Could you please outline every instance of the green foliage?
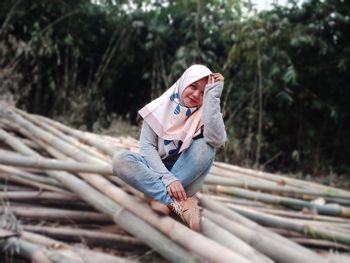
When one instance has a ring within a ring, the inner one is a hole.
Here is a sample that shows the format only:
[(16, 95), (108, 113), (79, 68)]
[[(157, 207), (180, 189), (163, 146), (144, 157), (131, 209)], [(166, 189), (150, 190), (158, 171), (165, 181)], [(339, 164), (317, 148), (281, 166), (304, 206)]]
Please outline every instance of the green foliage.
[(292, 1), (288, 7), (275, 6), (271, 11), (256, 12), (249, 1), (230, 0), (150, 1), (99, 1), (98, 5), (87, 0), (67, 1), (43, 1), (5, 0), (0, 3), (0, 68), (1, 96), (6, 93), (17, 105), (34, 112), (52, 116), (63, 116), (72, 123), (92, 129), (96, 124), (109, 125), (109, 114), (115, 113), (133, 122), (137, 122), (137, 110), (150, 100), (158, 96), (177, 79), (185, 68), (194, 63), (202, 63), (225, 75), (225, 88), (222, 103), (229, 141), (219, 155), (220, 159), (246, 165), (289, 171), (296, 171), (302, 169), (305, 173), (349, 170), (350, 140), (347, 134), (350, 121), (349, 59), (350, 55), (350, 6), (348, 1), (331, 0), (325, 1), (310, 0), (299, 6)]

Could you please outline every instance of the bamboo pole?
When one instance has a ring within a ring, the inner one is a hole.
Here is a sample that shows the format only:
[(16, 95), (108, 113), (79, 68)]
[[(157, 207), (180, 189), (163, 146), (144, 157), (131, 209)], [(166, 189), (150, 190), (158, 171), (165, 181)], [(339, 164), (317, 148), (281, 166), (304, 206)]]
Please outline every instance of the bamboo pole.
[(23, 144), (19, 144), (17, 143), (18, 139), (16, 139), (4, 130), (2, 129), (0, 129), (0, 141), (2, 141), (17, 151), (22, 153), (26, 155), (30, 155), (32, 154), (32, 150), (27, 146)]
[(298, 238), (294, 237), (290, 239), (296, 242), (305, 246), (309, 246), (321, 248), (323, 247), (328, 249), (332, 249), (341, 250), (350, 251), (350, 246), (339, 244), (338, 243), (325, 240), (314, 239), (304, 238)]
[(37, 144), (48, 153), (52, 156), (59, 156), (61, 160), (66, 158), (66, 155), (65, 155), (55, 148), (34, 136), (27, 130), (22, 128), (23, 127), (18, 127), (17, 129), (19, 133), (28, 138)]
[(110, 147), (100, 143), (101, 139), (100, 137), (91, 138), (87, 132), (83, 132), (75, 130), (58, 122), (56, 122), (50, 119), (40, 116), (40, 119), (45, 121), (60, 130), (77, 138), (82, 141), (91, 145), (110, 156), (113, 156), (116, 150)]
[[(303, 247), (294, 242), (272, 232), (260, 226), (254, 222), (236, 213), (218, 202), (213, 200), (202, 194), (199, 195), (201, 205), (215, 213), (219, 221), (213, 221), (223, 226), (238, 237), (246, 242), (259, 251), (277, 262), (289, 263), (312, 262), (329, 262), (310, 250)], [(213, 220), (216, 218), (209, 218)], [(231, 221), (235, 222), (233, 225)]]
[(13, 200), (35, 201), (45, 200), (66, 201), (79, 201), (80, 199), (77, 195), (71, 194), (66, 194), (54, 192), (38, 191), (13, 191), (9, 192), (7, 191), (3, 191), (5, 192), (0, 192), (0, 199)]
[[(260, 190), (266, 192), (272, 192), (277, 194), (281, 194), (307, 200), (314, 200), (315, 196), (320, 197), (322, 196), (328, 200), (335, 200), (331, 198), (334, 196), (337, 197), (337, 194), (333, 195), (330, 193), (325, 193), (321, 191), (303, 189), (291, 187), (284, 185), (275, 185), (265, 184), (254, 182), (249, 182), (246, 180), (241, 180), (234, 178), (227, 178), (219, 176), (213, 174), (209, 174), (204, 182), (207, 184), (214, 185), (229, 186), (238, 187), (253, 190)], [(349, 199), (342, 200), (343, 199), (339, 198), (341, 201), (346, 202), (346, 200), (349, 202)]]
[(266, 207), (255, 205), (253, 201), (253, 203), (239, 202), (235, 202), (236, 197), (231, 200), (231, 198), (212, 196), (214, 195), (209, 195), (213, 200), (218, 200), (225, 204), (230, 208), (231, 204), (240, 207), (248, 207), (261, 212), (269, 214), (282, 216), (288, 218), (294, 218), (301, 222), (309, 223), (315, 225), (332, 225), (330, 226), (345, 228), (350, 225), (350, 221), (349, 219), (327, 216), (321, 216), (316, 214), (308, 213), (304, 212), (306, 211), (298, 212), (287, 210), (281, 210), (280, 207), (276, 208), (277, 207)]
[(237, 197), (225, 195), (221, 195), (219, 192), (218, 195), (214, 195), (214, 194), (208, 192), (206, 186), (204, 186), (201, 188), (205, 191), (202, 192), (204, 193), (209, 197), (213, 199), (222, 203), (231, 203), (241, 205), (245, 205), (251, 207), (263, 208), (267, 208), (270, 206), (269, 205), (258, 201), (254, 201)]
[(25, 112), (16, 110), (18, 111), (17, 112), (21, 114), (22, 116), (23, 117), (30, 121), (39, 127), (41, 127), (45, 130), (58, 137), (70, 144), (74, 145), (78, 148), (85, 152), (85, 153), (95, 157), (103, 161), (107, 161), (107, 160), (106, 156), (102, 154), (95, 149), (86, 145), (81, 143), (80, 141), (73, 137), (69, 136), (68, 136), (59, 130), (41, 121), (37, 118), (35, 118), (29, 114)]
[[(107, 162), (89, 155), (87, 154), (78, 147), (76, 145), (72, 145), (48, 132), (36, 126), (30, 122), (24, 119), (12, 111), (7, 111), (0, 106), (0, 113), (2, 108), (4, 109), (3, 114), (15, 120), (17, 124), (25, 130), (31, 132), (32, 136), (36, 138), (36, 142), (42, 141), (51, 146), (54, 147), (61, 152), (74, 159), (79, 161), (92, 163), (105, 165)], [(114, 180), (120, 185), (126, 185), (123, 181), (115, 177)], [(31, 155), (38, 156), (36, 152)], [(68, 158), (64, 157), (66, 159)]]
[[(289, 218), (294, 218), (299, 219), (310, 220), (328, 223), (342, 223), (350, 225), (350, 220), (348, 219), (335, 217), (318, 215), (316, 214), (308, 214), (292, 211), (287, 211), (272, 209), (256, 207), (256, 210), (266, 213), (274, 215), (281, 216)], [(239, 205), (241, 204), (236, 204)]]
[(255, 221), (267, 226), (284, 228), (298, 232), (310, 237), (322, 239), (332, 241), (336, 241), (343, 244), (350, 245), (350, 235), (341, 233), (333, 229), (328, 229), (317, 226), (311, 224), (301, 223), (297, 223), (296, 220), (292, 220), (279, 217), (258, 212), (248, 208), (239, 207), (231, 204), (230, 207), (239, 213)]
[(331, 252), (329, 253), (324, 253), (325, 257), (326, 258), (332, 263), (346, 263), (350, 262), (350, 255), (348, 253), (344, 254)]
[[(275, 215), (287, 220), (292, 221), (296, 223), (317, 226), (315, 227), (319, 226), (325, 229), (329, 229), (334, 231), (338, 231), (342, 233), (347, 234), (347, 232), (350, 236), (350, 227), (349, 220), (341, 221), (329, 220), (328, 222), (325, 218), (321, 221), (317, 220), (317, 218), (313, 220), (313, 214), (312, 216), (311, 214), (309, 218), (295, 217), (296, 218), (285, 216), (286, 211), (272, 210), (265, 209), (261, 209), (254, 207), (246, 207), (239, 205), (233, 206), (235, 205), (228, 204), (225, 206), (234, 208), (237, 207), (246, 208), (250, 208), (258, 212), (269, 215)], [(329, 217), (332, 219), (341, 219), (343, 218), (339, 218)], [(278, 213), (281, 212), (283, 213)]]
[(12, 213), (18, 217), (22, 218), (39, 219), (55, 221), (60, 221), (73, 222), (71, 221), (80, 222), (86, 222), (105, 223), (109, 223), (113, 221), (107, 216), (103, 214), (97, 212), (83, 211), (75, 211), (67, 209), (51, 208), (44, 207), (26, 206), (13, 206), (13, 205), (7, 208), (3, 206), (0, 209), (0, 214), (5, 213), (5, 209), (9, 209)]
[[(50, 144), (62, 152), (64, 152), (74, 159), (83, 160), (87, 160), (86, 161), (95, 163), (106, 164), (106, 162), (93, 156), (87, 154), (77, 145), (71, 144), (55, 136), (55, 135), (44, 130), (25, 119), (13, 111), (7, 110), (2, 106), (0, 104), (0, 114), (2, 113), (3, 116), (13, 120), (21, 127), (29, 132), (38, 139), (42, 140), (48, 144)], [(37, 153), (30, 149), (29, 155), (39, 156)], [(20, 151), (22, 149), (18, 149), (18, 152), (25, 154), (24, 152)], [(20, 141), (16, 140), (16, 144), (20, 145), (19, 142)]]
[(46, 190), (63, 193), (69, 193), (66, 191), (61, 189), (54, 186), (43, 184), (45, 183), (38, 183), (29, 179), (19, 177), (19, 175), (0, 172), (0, 179), (2, 179), (7, 182), (14, 182), (22, 185), (29, 186), (42, 190)]
[(32, 191), (33, 189), (29, 187), (20, 186), (11, 184), (7, 183), (9, 182), (1, 183), (0, 181), (0, 187), (1, 191), (5, 192), (14, 191)]
[(15, 123), (8, 120), (4, 118), (0, 118), (0, 120), (1, 128), (8, 131), (13, 132), (17, 132), (19, 126)]
[(350, 198), (336, 197), (327, 197), (326, 200), (329, 203), (333, 203), (334, 205), (334, 203), (349, 207), (350, 205)]
[(109, 146), (104, 145), (99, 142), (101, 142), (101, 138), (100, 137), (96, 137), (95, 139), (90, 138), (89, 133), (76, 130), (73, 129), (63, 124), (44, 117), (42, 116), (38, 116), (38, 120), (39, 119), (47, 124), (48, 124), (60, 131), (70, 135), (80, 140), (81, 141), (93, 146), (106, 154), (110, 156), (114, 156), (112, 155), (114, 154), (116, 149), (114, 149)]
[(235, 186), (248, 189), (252, 189), (264, 191), (282, 195), (287, 196), (295, 197), (309, 201), (313, 201), (316, 197), (320, 197), (324, 198), (328, 202), (337, 203), (342, 205), (349, 206), (350, 201), (349, 197), (341, 193), (328, 192), (323, 190), (310, 189), (299, 186), (292, 186), (286, 185), (284, 181), (269, 181), (253, 176), (249, 174), (242, 174), (235, 172), (230, 172), (221, 168), (220, 169), (214, 165), (211, 170), (208, 176), (209, 180), (207, 185), (214, 184), (218, 184), (228, 186)]
[(5, 174), (14, 175), (36, 182), (42, 183), (48, 185), (54, 186), (56, 187), (63, 188), (61, 184), (56, 180), (45, 175), (39, 175), (27, 172), (24, 171), (13, 167), (2, 165), (0, 163), (0, 171), (4, 173)]
[[(244, 261), (246, 262), (247, 258), (253, 262), (260, 263), (264, 262), (265, 263), (272, 263), (273, 261), (269, 258), (257, 251), (249, 245), (240, 239), (230, 232), (223, 228), (219, 227), (219, 225), (211, 221), (208, 217), (204, 216), (202, 219), (202, 233), (207, 236), (221, 244), (229, 248), (244, 257)], [(239, 262), (242, 262), (242, 258)]]
[[(211, 168), (210, 173), (217, 176), (221, 176), (225, 178), (231, 178), (242, 181), (248, 184), (251, 182), (260, 183), (260, 184), (273, 186), (280, 185), (286, 185), (283, 181), (275, 181), (266, 179), (261, 177), (257, 177), (253, 175), (249, 174), (243, 174), (238, 172), (232, 171), (229, 169), (224, 168), (220, 167), (217, 166), (216, 162), (214, 162)], [(299, 188), (297, 187), (288, 185), (290, 187), (295, 188)], [(303, 187), (299, 187), (301, 189), (306, 189)]]
[(145, 248), (145, 244), (138, 239), (130, 236), (123, 235), (112, 233), (105, 233), (100, 231), (77, 228), (65, 227), (34, 226), (32, 225), (22, 225), (23, 229), (27, 231), (44, 234), (48, 236), (62, 240), (71, 241), (78, 241), (85, 240), (88, 244), (93, 245), (102, 245), (110, 247), (127, 248), (131, 248), (136, 249), (141, 248)]
[(288, 177), (269, 173), (260, 171), (256, 171), (251, 169), (243, 168), (236, 166), (219, 162), (213, 164), (217, 167), (242, 174), (252, 175), (252, 176), (266, 180), (269, 180), (283, 184), (305, 188), (317, 189), (326, 193), (340, 195), (344, 197), (349, 198), (350, 196), (350, 192), (340, 189), (328, 186), (324, 186), (316, 183), (311, 182)]
[(294, 231), (284, 229), (275, 227), (267, 227), (265, 228), (273, 232), (283, 236), (286, 237), (290, 238), (295, 237), (304, 237), (304, 235)]
[(17, 237), (17, 235), (5, 230), (0, 229), (0, 236), (1, 238), (0, 247), (4, 251), (12, 251), (34, 262), (45, 263), (68, 263), (66, 262), (75, 263), (82, 263), (81, 258), (76, 255), (72, 254), (71, 255), (63, 254), (58, 251), (49, 250), (42, 246), (40, 246)]
[(333, 206), (319, 205), (315, 203), (308, 202), (297, 199), (272, 195), (270, 194), (254, 192), (253, 191), (231, 187), (216, 186), (215, 191), (219, 192), (223, 192), (228, 194), (232, 194), (240, 197), (247, 198), (253, 200), (258, 200), (266, 203), (283, 205), (292, 208), (307, 208), (311, 210), (314, 210), (321, 214), (328, 215), (346, 217), (350, 217), (350, 208), (338, 206), (336, 207)]
[(81, 257), (84, 263), (94, 263), (98, 262), (109, 263), (136, 263), (137, 261), (125, 258), (120, 257), (115, 255), (112, 256), (108, 254), (95, 251), (91, 251), (91, 250), (78, 247), (74, 247), (60, 241), (37, 234), (26, 231), (21, 231), (21, 238), (27, 241), (32, 242), (45, 247), (57, 249), (64, 252), (68, 250), (68, 253), (72, 253), (76, 254)]
[(10, 165), (14, 166), (44, 169), (51, 170), (57, 170), (71, 172), (76, 172), (93, 173), (103, 175), (112, 175), (111, 165), (106, 165), (76, 162), (74, 161), (62, 161), (54, 159), (50, 159), (42, 157), (30, 157), (22, 156), (18, 154), (13, 154), (1, 155), (2, 151), (0, 149), (0, 164)]
[(36, 151), (40, 151), (43, 149), (39, 146), (41, 145), (39, 145), (33, 141), (29, 139), (21, 138), (21, 141), (27, 146), (32, 149)]

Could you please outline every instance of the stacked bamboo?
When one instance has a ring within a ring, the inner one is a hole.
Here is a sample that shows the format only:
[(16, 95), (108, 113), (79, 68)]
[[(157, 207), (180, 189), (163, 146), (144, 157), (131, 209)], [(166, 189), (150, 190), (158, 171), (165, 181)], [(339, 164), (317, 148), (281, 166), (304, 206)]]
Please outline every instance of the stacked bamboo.
[(350, 262), (350, 192), (344, 190), (273, 174), (246, 169), (223, 163), (214, 164), (199, 195), (202, 210), (201, 233), (193, 232), (174, 218), (157, 214), (144, 202), (142, 194), (125, 184), (112, 174), (111, 158), (115, 152), (125, 149), (138, 151), (138, 141), (129, 137), (116, 138), (79, 131), (49, 119), (24, 112), (0, 103), (0, 181), (2, 205), (0, 209), (0, 246), (6, 259), (13, 257), (27, 258), (41, 262), (125, 262), (154, 260), (162, 261), (161, 257), (173, 262)]

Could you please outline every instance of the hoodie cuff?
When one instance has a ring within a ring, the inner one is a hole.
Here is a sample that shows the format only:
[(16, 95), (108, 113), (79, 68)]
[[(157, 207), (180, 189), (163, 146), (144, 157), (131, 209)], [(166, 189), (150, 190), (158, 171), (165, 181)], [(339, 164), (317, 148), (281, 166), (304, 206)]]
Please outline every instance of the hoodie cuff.
[(164, 174), (163, 174), (162, 178), (161, 176), (162, 181), (166, 187), (172, 183), (173, 182), (178, 180), (178, 178), (176, 178), (173, 174), (169, 172), (170, 173)]

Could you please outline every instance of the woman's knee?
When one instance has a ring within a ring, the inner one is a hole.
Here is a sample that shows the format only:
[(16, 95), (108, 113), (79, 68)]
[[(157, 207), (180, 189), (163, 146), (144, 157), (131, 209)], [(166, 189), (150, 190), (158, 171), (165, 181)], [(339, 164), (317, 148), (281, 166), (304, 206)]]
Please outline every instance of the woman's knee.
[(112, 160), (113, 170), (113, 175), (115, 175), (119, 177), (122, 177), (125, 173), (127, 171), (127, 167), (129, 166), (130, 159), (130, 155), (132, 155), (132, 152), (126, 150), (122, 150), (115, 153)]
[(206, 162), (214, 160), (216, 151), (215, 152), (215, 148), (211, 146), (207, 143), (206, 142), (204, 138), (199, 138), (201, 139), (194, 140), (191, 145), (190, 148), (191, 155), (195, 158), (194, 159), (200, 162), (202, 161)]

